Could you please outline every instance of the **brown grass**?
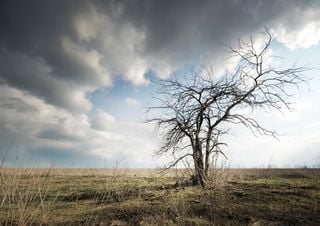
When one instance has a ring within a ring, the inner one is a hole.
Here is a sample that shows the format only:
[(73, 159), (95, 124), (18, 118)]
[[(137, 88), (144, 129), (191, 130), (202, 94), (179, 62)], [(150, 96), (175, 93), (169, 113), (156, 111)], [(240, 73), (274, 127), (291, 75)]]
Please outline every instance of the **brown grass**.
[(212, 186), (205, 190), (195, 187), (189, 187), (175, 182), (188, 176), (188, 171), (181, 169), (170, 170), (165, 176), (159, 176), (159, 170), (153, 169), (62, 169), (56, 168), (50, 169), (1, 168), (0, 173), (1, 177), (0, 192), (0, 225), (44, 225), (48, 224), (63, 225), (185, 225), (311, 225), (320, 225), (319, 210), (320, 195), (319, 191), (320, 169), (229, 169), (212, 172)]

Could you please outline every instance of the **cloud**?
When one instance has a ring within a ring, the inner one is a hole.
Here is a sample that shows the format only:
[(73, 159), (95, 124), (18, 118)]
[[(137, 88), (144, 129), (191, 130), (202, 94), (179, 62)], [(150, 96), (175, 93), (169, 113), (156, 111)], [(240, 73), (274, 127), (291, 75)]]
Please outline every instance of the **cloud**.
[(85, 96), (86, 91), (88, 91), (88, 87), (84, 86), (80, 86), (76, 84), (68, 83), (62, 79), (56, 78), (53, 74), (51, 66), (47, 65), (41, 57), (33, 57), (33, 58), (21, 53), (14, 53), (4, 49), (0, 49), (0, 78), (2, 82), (14, 87), (27, 91), (42, 98), (49, 103), (60, 106), (75, 112), (86, 112), (91, 108), (91, 104)]
[(97, 84), (106, 84), (110, 83), (110, 77), (108, 73), (106, 68), (101, 65), (101, 61), (103, 57), (97, 50), (93, 49), (88, 50), (66, 37), (61, 39), (61, 44), (64, 52), (70, 59), (70, 63), (76, 65), (76, 71), (75, 75), (80, 74), (91, 75), (91, 81), (95, 75), (94, 81), (97, 81)]
[(92, 128), (99, 130), (105, 130), (112, 129), (112, 127), (116, 124), (116, 120), (115, 117), (108, 113), (101, 110), (99, 110), (92, 116), (91, 120), (91, 124)]
[[(158, 146), (154, 138), (146, 139), (152, 131), (151, 127), (137, 123), (120, 121), (89, 99), (90, 95), (99, 89), (112, 89), (114, 79), (121, 79), (129, 82), (134, 86), (149, 86), (148, 75), (151, 71), (161, 78), (166, 78), (179, 69), (198, 63), (202, 57), (207, 56), (214, 62), (225, 55), (220, 42), (234, 43), (239, 36), (245, 38), (262, 30), (265, 25), (274, 33), (278, 41), (291, 49), (306, 48), (318, 44), (320, 39), (319, 25), (320, 25), (319, 1), (313, 0), (299, 1), (295, 0), (219, 1), (164, 0), (106, 1), (95, 0), (90, 2), (85, 0), (57, 1), (28, 1), (20, 2), (7, 0), (0, 3), (0, 134), (1, 144), (16, 136), (16, 142), (23, 152), (39, 155), (42, 150), (53, 151), (57, 157), (64, 151), (74, 156), (108, 156), (112, 159), (115, 153), (124, 153), (129, 159), (139, 156), (143, 159), (153, 149)], [(132, 107), (140, 104), (139, 100), (128, 98), (124, 101)], [(230, 69), (234, 65), (225, 65)]]
[(273, 30), (273, 31), (276, 35), (278, 40), (284, 44), (289, 48), (292, 50), (299, 48), (308, 48), (314, 45), (315, 45), (319, 44), (320, 40), (320, 15), (318, 15), (318, 19), (314, 21), (307, 22), (306, 24), (302, 25), (301, 29), (297, 30), (291, 30), (286, 27), (280, 26), (274, 29)]
[[(26, 90), (44, 99), (49, 103), (61, 106), (76, 112), (85, 112), (91, 109), (90, 103), (85, 99), (89, 93), (101, 87), (110, 87), (114, 78), (119, 76), (135, 85), (147, 85), (148, 81), (144, 75), (151, 71), (157, 73), (159, 77), (165, 78), (181, 67), (198, 61), (202, 55), (206, 55), (216, 61), (222, 53), (220, 42), (233, 42), (238, 36), (247, 36), (262, 30), (263, 26), (270, 27), (280, 41), (292, 49), (301, 47), (305, 48), (318, 43), (320, 38), (319, 26), (320, 20), (319, 1), (257, 1), (253, 2), (249, 1), (204, 1), (200, 3), (195, 1), (132, 1), (102, 2), (97, 0), (92, 2), (82, 1), (58, 2), (52, 3), (35, 1), (21, 4), (17, 4), (13, 1), (3, 1), (0, 13), (2, 32), (0, 39), (0, 79), (11, 86)], [(59, 12), (58, 18), (53, 12)]]
[[(117, 122), (113, 116), (103, 110), (99, 110), (90, 117), (85, 114), (73, 114), (61, 108), (49, 104), (27, 92), (24, 92), (6, 85), (0, 85), (0, 144), (4, 147), (8, 145), (14, 137), (14, 146), (19, 149), (19, 157), (25, 161), (40, 161), (49, 165), (52, 163), (59, 164), (58, 160), (62, 159), (63, 166), (70, 164), (73, 166), (102, 166), (102, 161), (97, 165), (89, 162), (83, 165), (83, 160), (77, 163), (77, 159), (83, 159), (85, 155), (89, 160), (95, 160), (105, 158), (108, 163), (112, 164), (116, 161), (116, 157), (120, 155), (128, 159), (129, 166), (135, 166), (137, 160), (143, 161), (147, 166), (152, 160), (152, 154), (156, 147), (155, 138), (152, 134), (152, 126), (136, 122)], [(11, 163), (14, 162), (15, 150), (10, 150)], [(64, 159), (67, 154), (68, 159)]]

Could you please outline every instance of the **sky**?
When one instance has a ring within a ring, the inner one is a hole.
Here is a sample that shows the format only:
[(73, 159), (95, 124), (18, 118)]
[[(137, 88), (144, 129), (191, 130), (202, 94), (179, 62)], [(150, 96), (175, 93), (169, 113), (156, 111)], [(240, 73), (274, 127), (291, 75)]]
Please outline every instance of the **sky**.
[(289, 66), (295, 64), (313, 68), (305, 73), (310, 85), (303, 85), (294, 100), (293, 111), (260, 113), (256, 115), (264, 126), (278, 132), (278, 139), (262, 136), (255, 137), (243, 128), (235, 128), (227, 138), (229, 146), (225, 149), (228, 159), (225, 164), (231, 167), (264, 167), (270, 165), (277, 167), (319, 167), (320, 163), (320, 76), (320, 0), (247, 0), (217, 1), (163, 0), (94, 1), (76, 0), (64, 1), (32, 0), (28, 1), (0, 0), (0, 156), (7, 166), (105, 167), (112, 167), (120, 160), (123, 167), (149, 168), (162, 166), (168, 159), (155, 157), (153, 153), (160, 147), (161, 139), (155, 132), (152, 124), (146, 124), (146, 107), (152, 105), (155, 88), (150, 81), (154, 79), (167, 79), (174, 75), (187, 74), (204, 59), (210, 59), (217, 71), (225, 70), (228, 66), (223, 63), (226, 53), (222, 43), (234, 45), (239, 38), (257, 37), (266, 26), (274, 36), (275, 41), (271, 52), (279, 57), (280, 64)]

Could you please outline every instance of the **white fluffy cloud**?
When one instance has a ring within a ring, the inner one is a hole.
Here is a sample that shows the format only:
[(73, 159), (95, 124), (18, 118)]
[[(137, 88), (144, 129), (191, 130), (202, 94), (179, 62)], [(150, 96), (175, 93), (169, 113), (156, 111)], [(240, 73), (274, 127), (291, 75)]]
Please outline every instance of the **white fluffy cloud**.
[(319, 44), (320, 40), (320, 13), (318, 7), (314, 8), (310, 8), (306, 10), (296, 10), (291, 13), (285, 20), (280, 22), (279, 24), (272, 27), (272, 32), (276, 35), (277, 39), (291, 49), (302, 48), (308, 48), (314, 45)]
[[(103, 55), (103, 63), (113, 75), (121, 75), (126, 79), (137, 85), (147, 84), (144, 74), (148, 71), (149, 65), (146, 61), (140, 54), (141, 49), (143, 46), (145, 35), (144, 37), (144, 32), (137, 29), (129, 23), (119, 25), (110, 19), (109, 15), (100, 13), (93, 4), (89, 4), (88, 9), (78, 13), (74, 19), (74, 28), (77, 33), (78, 39), (80, 42), (84, 41), (88, 43), (93, 42), (97, 43), (102, 55), (98, 54), (99, 60)], [(82, 57), (83, 55), (79, 57), (86, 59), (86, 57)]]

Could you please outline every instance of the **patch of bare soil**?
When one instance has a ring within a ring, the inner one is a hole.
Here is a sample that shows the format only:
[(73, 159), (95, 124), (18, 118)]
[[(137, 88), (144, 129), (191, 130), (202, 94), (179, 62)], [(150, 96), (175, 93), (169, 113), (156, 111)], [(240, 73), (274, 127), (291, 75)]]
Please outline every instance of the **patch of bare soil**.
[(135, 188), (131, 188), (129, 189), (123, 189), (103, 191), (95, 192), (97, 191), (80, 192), (76, 192), (63, 196), (61, 200), (67, 202), (74, 202), (82, 200), (91, 200), (97, 203), (98, 204), (105, 204), (116, 203), (131, 199), (131, 198), (136, 197), (143, 191), (140, 190)]
[[(171, 213), (168, 209), (155, 205), (148, 204), (144, 203), (145, 204), (120, 206), (121, 205), (113, 205), (95, 212), (96, 213), (91, 213), (91, 216), (94, 216), (94, 220), (91, 224), (104, 225), (140, 225), (140, 222), (145, 218), (152, 216), (160, 216), (164, 219), (170, 218)], [(83, 221), (78, 223), (84, 223)]]

